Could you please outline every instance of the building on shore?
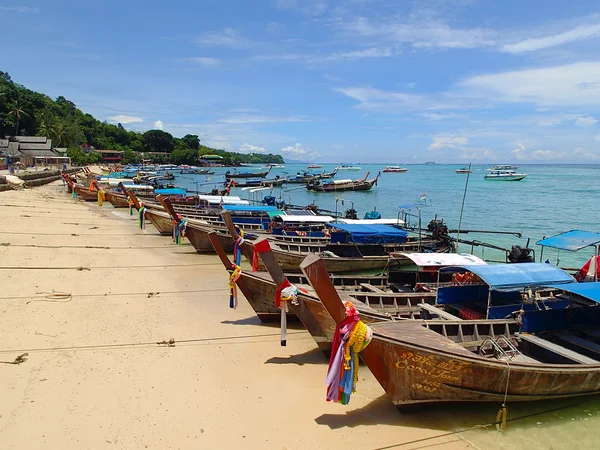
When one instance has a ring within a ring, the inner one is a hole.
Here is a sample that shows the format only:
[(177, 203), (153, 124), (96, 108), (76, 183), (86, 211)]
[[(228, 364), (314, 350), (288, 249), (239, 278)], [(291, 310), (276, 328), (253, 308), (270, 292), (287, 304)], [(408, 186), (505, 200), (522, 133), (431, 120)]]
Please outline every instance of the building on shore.
[(119, 150), (109, 150), (93, 149), (92, 151), (101, 155), (101, 162), (116, 164), (116, 163), (120, 163), (124, 156), (124, 152)]
[(28, 167), (70, 164), (70, 158), (52, 149), (52, 140), (42, 136), (13, 136), (5, 139), (0, 139), (0, 165), (10, 166), (18, 163), (23, 166)]

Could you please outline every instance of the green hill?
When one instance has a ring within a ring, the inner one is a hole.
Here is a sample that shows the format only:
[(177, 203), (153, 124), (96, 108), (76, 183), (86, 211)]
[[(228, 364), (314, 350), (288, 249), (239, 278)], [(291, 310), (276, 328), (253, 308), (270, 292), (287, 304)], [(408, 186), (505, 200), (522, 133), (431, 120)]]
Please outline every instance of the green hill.
[(74, 163), (96, 162), (100, 155), (82, 152), (81, 145), (86, 143), (98, 149), (114, 149), (124, 151), (124, 163), (141, 161), (140, 152), (162, 152), (166, 155), (154, 155), (149, 158), (159, 162), (170, 162), (176, 164), (198, 164), (198, 156), (206, 154), (217, 154), (223, 156), (225, 164), (235, 165), (241, 163), (284, 163), (283, 159), (280, 155), (266, 154), (245, 154), (216, 149), (202, 145), (198, 136), (189, 134), (179, 139), (161, 130), (151, 130), (144, 132), (127, 131), (121, 124), (115, 125), (100, 121), (78, 109), (74, 103), (61, 96), (54, 100), (45, 95), (31, 90), (14, 82), (8, 73), (0, 71), (0, 136), (21, 135), (30, 136), (37, 135), (52, 138), (54, 147), (66, 147)]

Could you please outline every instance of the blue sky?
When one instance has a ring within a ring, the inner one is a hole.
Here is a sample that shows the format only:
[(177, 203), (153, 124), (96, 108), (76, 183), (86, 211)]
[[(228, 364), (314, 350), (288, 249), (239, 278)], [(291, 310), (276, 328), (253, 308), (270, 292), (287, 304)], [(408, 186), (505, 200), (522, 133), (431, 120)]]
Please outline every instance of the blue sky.
[(0, 70), (8, 71), (15, 81), (54, 97), (63, 95), (94, 116), (138, 131), (159, 127), (177, 136), (197, 133), (205, 144), (236, 151), (280, 153), (286, 158), (330, 162), (381, 162), (400, 163), (429, 161), (466, 163), (533, 162), (600, 163), (600, 8), (596, 2), (447, 0), (413, 1), (356, 0), (180, 1), (113, 1), (91, 2), (67, 0), (0, 0), (3, 44), (0, 48)]

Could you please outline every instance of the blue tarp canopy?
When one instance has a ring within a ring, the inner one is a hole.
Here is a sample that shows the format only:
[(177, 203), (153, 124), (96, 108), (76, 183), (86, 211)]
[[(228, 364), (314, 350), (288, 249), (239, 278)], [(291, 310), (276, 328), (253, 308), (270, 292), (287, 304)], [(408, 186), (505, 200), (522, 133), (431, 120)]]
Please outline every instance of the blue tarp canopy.
[(234, 211), (243, 212), (241, 211), (250, 212), (271, 212), (278, 211), (277, 207), (271, 206), (260, 206), (240, 205), (224, 204), (222, 209), (229, 211)]
[(187, 193), (185, 189), (177, 188), (166, 188), (164, 189), (156, 189), (155, 192), (156, 195), (180, 195), (185, 196)]
[(504, 264), (474, 265), (454, 266), (440, 269), (440, 272), (464, 272), (468, 271), (477, 275), (494, 290), (514, 290), (532, 286), (542, 286), (552, 284), (575, 283), (574, 278), (563, 270), (546, 263), (520, 263), (516, 264)]
[(553, 284), (545, 285), (544, 287), (560, 289), (566, 292), (572, 293), (588, 299), (600, 304), (600, 282), (584, 282), (582, 283), (573, 283), (565, 285), (563, 284)]
[(576, 251), (589, 246), (595, 245), (600, 243), (600, 233), (590, 232), (578, 230), (572, 230), (536, 242), (538, 245), (543, 246), (550, 247), (562, 250)]
[[(406, 231), (387, 225), (374, 224), (372, 225), (334, 223), (336, 224), (327, 224), (332, 228), (340, 230), (350, 235), (352, 242), (357, 243), (371, 244), (394, 243), (401, 243), (405, 241), (408, 234)], [(336, 242), (332, 233), (332, 243)]]

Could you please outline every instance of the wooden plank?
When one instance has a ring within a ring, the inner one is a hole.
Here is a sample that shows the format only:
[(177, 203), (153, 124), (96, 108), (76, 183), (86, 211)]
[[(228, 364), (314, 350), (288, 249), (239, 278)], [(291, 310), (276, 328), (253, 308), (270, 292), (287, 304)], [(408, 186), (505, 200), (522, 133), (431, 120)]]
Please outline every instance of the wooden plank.
[(360, 283), (359, 286), (369, 291), (376, 293), (386, 293), (385, 291), (381, 289), (366, 283)]
[(561, 332), (553, 333), (553, 335), (569, 343), (585, 349), (597, 354), (600, 356), (600, 345), (585, 339), (577, 336), (569, 332)]
[(438, 316), (443, 319), (448, 320), (459, 321), (463, 321), (460, 318), (443, 310), (432, 305), (430, 305), (426, 303), (420, 303), (418, 304), (419, 308), (426, 310)]
[(546, 349), (568, 359), (581, 364), (598, 364), (598, 361), (556, 344), (531, 334), (525, 334), (517, 333), (516, 336), (522, 340)]

